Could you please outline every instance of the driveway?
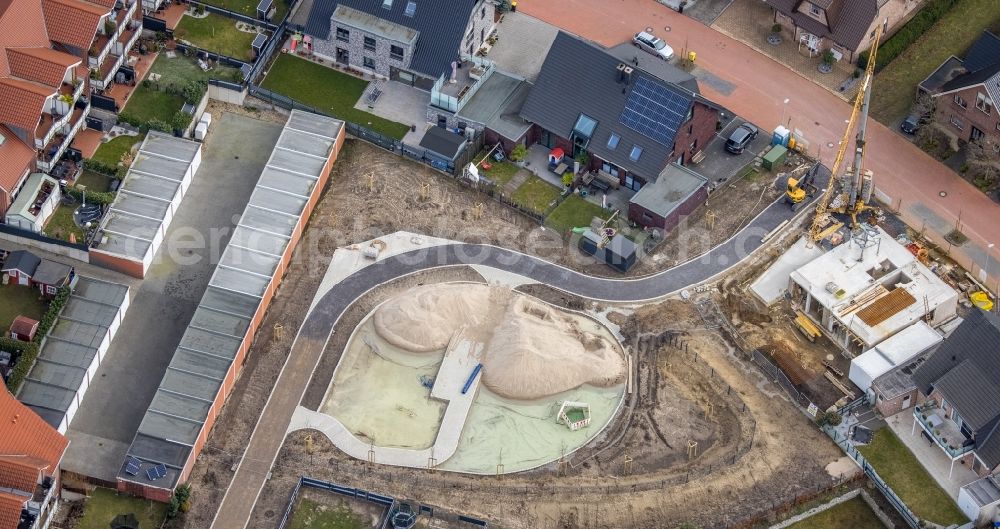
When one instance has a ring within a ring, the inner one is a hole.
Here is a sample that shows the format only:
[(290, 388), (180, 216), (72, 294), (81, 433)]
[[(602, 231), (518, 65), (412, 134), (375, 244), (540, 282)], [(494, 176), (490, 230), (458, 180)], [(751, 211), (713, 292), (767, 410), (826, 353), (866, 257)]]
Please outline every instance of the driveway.
[[(71, 441), (62, 468), (114, 482), (122, 461), (175, 350), (199, 302), (231, 232), (234, 220), (245, 208), (256, 181), (281, 131), (280, 125), (226, 112), (218, 117), (206, 142), (202, 161), (145, 278), (134, 294), (121, 328), (111, 345), (68, 430), (67, 436)], [(206, 244), (195, 243), (202, 237)]]
[[(607, 1), (600, 0), (524, 0), (518, 4), (519, 11), (609, 47), (623, 42), (639, 29), (651, 27), (677, 49), (687, 48), (697, 53), (697, 66), (735, 88), (727, 93), (718, 91), (710, 83), (700, 83), (703, 95), (768, 130), (777, 125), (784, 110), (791, 119), (792, 128), (800, 130), (812, 153), (831, 166), (835, 155), (834, 149), (842, 136), (851, 110), (849, 105), (835, 95), (745, 45), (667, 7), (649, 0), (618, 0), (612, 17), (608, 17)], [(945, 234), (954, 229), (961, 214), (962, 232), (971, 239), (964, 246), (951, 249), (950, 255), (977, 276), (984, 267), (989, 268), (991, 285), (1000, 283), (1000, 247), (993, 247), (990, 263), (987, 267), (986, 248), (990, 242), (1000, 242), (1000, 207), (970, 184), (918, 148), (883, 125), (872, 120), (868, 128), (867, 167), (875, 172), (879, 198), (896, 208), (908, 224), (919, 230), (923, 225), (932, 241), (943, 243)]]
[(732, 178), (743, 168), (753, 162), (755, 157), (765, 151), (769, 144), (770, 136), (766, 131), (761, 131), (751, 142), (742, 154), (736, 155), (725, 150), (725, 143), (730, 134), (746, 121), (738, 118), (731, 121), (713, 137), (704, 150), (706, 156), (704, 160), (698, 164), (688, 166), (716, 186)]

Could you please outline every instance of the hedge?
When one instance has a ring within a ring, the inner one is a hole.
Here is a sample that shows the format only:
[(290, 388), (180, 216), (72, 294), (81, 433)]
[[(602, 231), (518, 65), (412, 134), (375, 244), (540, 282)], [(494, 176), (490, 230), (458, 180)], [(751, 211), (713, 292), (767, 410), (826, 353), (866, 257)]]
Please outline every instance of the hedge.
[(42, 340), (47, 336), (69, 298), (71, 292), (68, 285), (60, 288), (50, 303), (46, 312), (41, 319), (33, 342), (29, 343), (4, 338), (0, 339), (0, 349), (19, 349), (19, 354), (17, 362), (8, 379), (7, 386), (11, 393), (16, 393), (36, 361)]
[(117, 174), (119, 167), (110, 165), (91, 159), (85, 159), (83, 163), (84, 168), (106, 176), (113, 177)]
[[(101, 192), (88, 190), (86, 193), (86, 200), (90, 203), (94, 203), (102, 205), (108, 205), (114, 202), (117, 193), (109, 192)], [(78, 200), (82, 202), (84, 197), (82, 190), (75, 186), (68, 186), (66, 189), (66, 193)]]
[[(930, 0), (917, 14), (891, 37), (880, 44), (877, 55), (875, 69), (880, 70), (902, 53), (914, 42), (926, 32), (943, 16), (954, 7), (958, 0)], [(868, 63), (869, 51), (859, 53), (858, 62), (858, 67), (865, 69)]]

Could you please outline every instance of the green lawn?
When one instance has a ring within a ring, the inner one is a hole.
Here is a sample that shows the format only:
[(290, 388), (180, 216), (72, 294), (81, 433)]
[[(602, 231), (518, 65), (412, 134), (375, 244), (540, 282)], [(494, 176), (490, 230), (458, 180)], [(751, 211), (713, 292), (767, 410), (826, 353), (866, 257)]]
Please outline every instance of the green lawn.
[(891, 430), (884, 428), (878, 431), (872, 443), (859, 449), (876, 471), (918, 517), (945, 526), (952, 524), (962, 524), (968, 521), (953, 500), (933, 479), (913, 454)]
[(80, 186), (84, 186), (87, 190), (92, 191), (104, 192), (109, 190), (111, 178), (102, 174), (93, 171), (85, 170), (77, 180), (75, 185)]
[(789, 526), (788, 529), (884, 529), (884, 526), (868, 505), (859, 495), (853, 498)]
[(41, 294), (36, 288), (14, 285), (0, 285), (0, 300), (4, 300), (0, 304), (0, 330), (6, 335), (12, 322), (19, 314), (39, 321), (47, 309), (47, 304), (39, 299)]
[(161, 76), (156, 85), (162, 89), (169, 85), (177, 86), (182, 88), (189, 80), (199, 80), (205, 82), (212, 78), (239, 83), (242, 79), (239, 69), (216, 63), (210, 71), (203, 71), (198, 65), (195, 58), (177, 54), (172, 58), (161, 53), (154, 62), (150, 69), (150, 73), (155, 73)]
[(558, 188), (532, 174), (526, 182), (516, 189), (511, 198), (522, 205), (539, 213), (545, 213), (552, 202), (556, 200), (561, 194), (561, 189)]
[(84, 515), (78, 522), (77, 529), (108, 529), (113, 518), (119, 514), (133, 513), (138, 519), (140, 528), (155, 528), (160, 526), (165, 516), (167, 505), (165, 504), (124, 495), (118, 495), (114, 490), (103, 488), (96, 488), (84, 505)]
[(962, 57), (970, 46), (981, 34), (984, 29), (991, 28), (995, 31), (1000, 30), (1000, 10), (996, 9), (996, 0), (959, 0), (953, 8), (946, 14), (928, 31), (876, 75), (871, 100), (871, 115), (884, 124), (893, 126), (895, 122), (906, 115), (914, 99), (917, 85), (930, 74), (951, 55)]
[[(514, 175), (520, 168), (512, 163), (508, 162), (503, 162), (497, 163), (491, 159), (489, 162), (491, 169), (482, 171), (482, 175), (496, 183), (496, 185), (501, 187), (511, 180)], [(473, 160), (477, 161), (482, 159), (485, 153), (476, 156)]]
[(362, 529), (370, 526), (368, 522), (343, 505), (332, 507), (306, 499), (301, 499), (291, 518), (290, 529)]
[(562, 234), (573, 228), (590, 226), (591, 219), (596, 216), (606, 219), (610, 214), (598, 205), (592, 203), (577, 195), (573, 194), (557, 206), (545, 221), (547, 225)]
[(353, 108), (367, 86), (367, 81), (343, 73), (326, 66), (314, 63), (290, 54), (281, 54), (275, 61), (262, 84), (263, 87), (338, 118), (354, 122), (396, 139), (403, 139), (410, 126), (384, 119), (369, 113)]
[(85, 234), (83, 230), (76, 225), (73, 218), (73, 214), (78, 205), (69, 206), (62, 203), (53, 213), (46, 223), (43, 230), (47, 236), (67, 241), (70, 241), (70, 234), (74, 234), (76, 243), (81, 244), (85, 243)]
[[(233, 11), (256, 19), (256, 10), (259, 0), (205, 0), (204, 3)], [(276, 24), (283, 18), (288, 11), (288, 2), (281, 0), (274, 0), (274, 6), (277, 10), (271, 20)]]
[[(143, 140), (144, 135), (138, 136), (119, 136), (101, 144), (91, 159), (96, 162), (113, 167), (117, 166), (120, 161), (123, 154), (130, 151), (134, 145), (139, 143)], [(107, 189), (105, 181), (105, 186), (98, 190), (103, 191)]]
[(174, 32), (175, 37), (189, 42), (200, 48), (226, 55), (249, 63), (253, 58), (253, 52), (251, 46), (256, 34), (240, 31), (236, 26), (236, 22), (232, 19), (214, 14), (209, 14), (203, 18), (198, 18), (191, 16), (184, 15)]
[(183, 97), (160, 91), (153, 87), (147, 87), (140, 84), (132, 95), (122, 112), (140, 122), (146, 122), (154, 119), (169, 123), (176, 112), (182, 109), (185, 101)]

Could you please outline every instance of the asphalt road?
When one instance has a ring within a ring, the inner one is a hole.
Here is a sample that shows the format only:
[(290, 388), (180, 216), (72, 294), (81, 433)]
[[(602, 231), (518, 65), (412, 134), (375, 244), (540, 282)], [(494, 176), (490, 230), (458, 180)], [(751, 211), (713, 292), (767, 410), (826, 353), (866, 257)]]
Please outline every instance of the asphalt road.
[[(213, 529), (244, 529), (248, 523), (258, 496), (281, 447), (293, 412), (300, 402), (337, 322), (348, 307), (372, 288), (399, 277), (431, 268), (478, 264), (518, 274), (569, 293), (596, 300), (619, 302), (639, 302), (659, 298), (705, 281), (727, 270), (762, 246), (761, 238), (795, 215), (781, 197), (773, 203), (734, 236), (702, 256), (656, 274), (634, 279), (610, 279), (588, 276), (538, 258), (494, 246), (473, 244), (454, 244), (413, 251), (386, 258), (349, 276), (326, 292), (300, 327), (287, 360), (260, 417), (234, 477), (212, 524)], [(830, 171), (820, 172), (816, 186), (824, 188)]]

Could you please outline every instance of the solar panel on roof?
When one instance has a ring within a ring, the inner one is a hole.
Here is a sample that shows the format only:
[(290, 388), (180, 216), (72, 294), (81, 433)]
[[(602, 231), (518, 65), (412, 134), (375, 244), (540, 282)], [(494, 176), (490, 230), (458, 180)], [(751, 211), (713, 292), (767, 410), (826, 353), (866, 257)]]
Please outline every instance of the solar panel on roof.
[(149, 480), (154, 481), (161, 478), (167, 476), (166, 467), (164, 464), (160, 464), (146, 470), (146, 475)]
[(620, 122), (627, 127), (664, 145), (671, 145), (678, 128), (686, 116), (689, 106), (688, 98), (650, 80), (640, 76), (633, 85), (620, 118)]
[(138, 475), (141, 465), (141, 461), (136, 458), (132, 456), (127, 456), (126, 460), (125, 471), (128, 474), (133, 476)]

